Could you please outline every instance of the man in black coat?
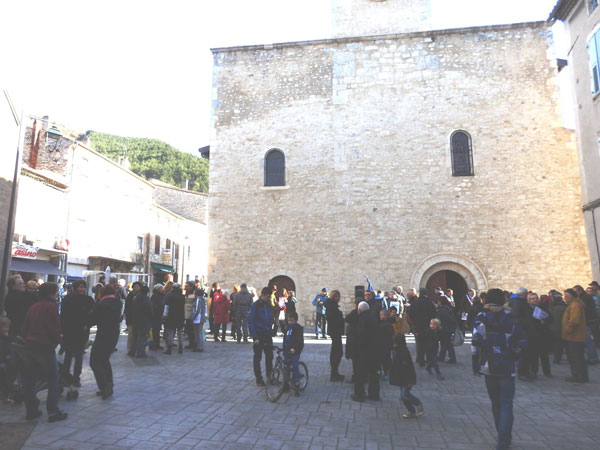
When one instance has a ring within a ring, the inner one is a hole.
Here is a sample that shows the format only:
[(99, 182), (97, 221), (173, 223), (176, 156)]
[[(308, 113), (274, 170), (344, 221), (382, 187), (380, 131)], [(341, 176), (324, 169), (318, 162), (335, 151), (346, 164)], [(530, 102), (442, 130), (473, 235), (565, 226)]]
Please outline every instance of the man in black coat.
[[(533, 321), (533, 309), (529, 304), (527, 300), (528, 290), (522, 287), (518, 289), (516, 294), (511, 295), (508, 304), (512, 316), (515, 317), (521, 326), (526, 336), (528, 343), (531, 338)], [(517, 369), (518, 377), (523, 381), (532, 381), (534, 378), (530, 372), (532, 356), (532, 351), (531, 346), (528, 346), (521, 356)]]
[(436, 312), (435, 307), (432, 302), (428, 297), (426, 288), (421, 288), (419, 291), (420, 296), (416, 299), (411, 301), (411, 305), (408, 312), (409, 317), (415, 338), (416, 346), (416, 361), (421, 367), (425, 367), (425, 354), (426, 344), (424, 340), (425, 333), (429, 328), (430, 320), (436, 317)]
[(365, 401), (365, 395), (364, 384), (368, 382), (368, 398), (375, 401), (379, 401), (379, 380), (377, 372), (379, 366), (381, 362), (378, 357), (379, 353), (377, 350), (377, 322), (369, 310), (369, 306), (367, 302), (361, 302), (358, 306), (357, 341), (356, 345), (357, 355), (357, 372), (355, 375), (354, 392), (351, 396), (352, 400), (359, 402)]
[(5, 298), (5, 308), (7, 316), (11, 322), (9, 333), (12, 337), (20, 334), (23, 321), (34, 301), (32, 297), (27, 295), (25, 291), (25, 284), (20, 274), (8, 278), (7, 284), (8, 292)]
[(89, 315), (95, 303), (93, 298), (87, 294), (87, 282), (84, 280), (78, 280), (73, 283), (73, 293), (67, 296), (61, 303), (61, 323), (63, 335), (62, 347), (65, 351), (65, 355), (63, 363), (63, 368), (66, 373), (70, 373), (71, 361), (74, 357), (73, 380), (73, 385), (81, 388), (80, 377), (82, 370), (82, 362), (84, 350), (89, 338), (89, 327), (88, 325)]
[(164, 294), (162, 293), (163, 285), (159, 283), (155, 285), (150, 299), (152, 306), (152, 345), (150, 346), (150, 350), (158, 350), (162, 348), (160, 345), (160, 334), (162, 326), (162, 321), (164, 309)]
[(333, 290), (324, 305), (326, 309), (327, 331), (332, 340), (330, 355), (330, 362), (331, 370), (330, 381), (334, 382), (343, 381), (345, 377), (339, 373), (339, 365), (343, 354), (342, 343), (342, 337), (344, 330), (344, 317), (339, 308), (339, 304), (341, 297), (339, 290)]

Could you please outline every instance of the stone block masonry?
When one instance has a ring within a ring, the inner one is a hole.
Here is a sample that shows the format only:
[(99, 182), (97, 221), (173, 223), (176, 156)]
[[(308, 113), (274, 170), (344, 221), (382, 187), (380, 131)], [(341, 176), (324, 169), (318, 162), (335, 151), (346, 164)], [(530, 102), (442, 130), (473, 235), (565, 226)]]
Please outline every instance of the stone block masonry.
[[(244, 281), (259, 288), (279, 274), (294, 280), (303, 321), (311, 324), (313, 308), (310, 302), (323, 286), (342, 290), (344, 310), (351, 308), (354, 286), (363, 284), (367, 273), (377, 288), (386, 290), (397, 284), (412, 288), (426, 285), (427, 277), (439, 270), (455, 270), (475, 289), (501, 287), (513, 291), (521, 285), (544, 293), (551, 288), (561, 289), (590, 280), (589, 257), (584, 234), (579, 176), (573, 133), (562, 127), (558, 102), (556, 66), (550, 31), (545, 23), (525, 24), (355, 38), (214, 50), (213, 138), (211, 145), (209, 211), (209, 279), (228, 286)], [(457, 129), (468, 132), (472, 140), (474, 177), (452, 177), (450, 137)], [(286, 188), (264, 188), (264, 155), (270, 149), (279, 148), (286, 156)]]

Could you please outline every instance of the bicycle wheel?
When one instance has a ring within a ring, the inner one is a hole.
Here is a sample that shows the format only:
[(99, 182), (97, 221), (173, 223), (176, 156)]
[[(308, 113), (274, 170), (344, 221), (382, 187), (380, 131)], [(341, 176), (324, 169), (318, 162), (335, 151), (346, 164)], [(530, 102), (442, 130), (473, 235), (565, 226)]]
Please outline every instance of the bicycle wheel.
[(308, 384), (308, 380), (309, 376), (307, 367), (305, 363), (303, 362), (299, 362), (298, 367), (298, 368), (300, 374), (299, 387), (300, 391), (304, 391)]
[(284, 376), (283, 372), (280, 367), (274, 367), (271, 377), (267, 379), (265, 390), (268, 401), (275, 402), (281, 397), (284, 389)]

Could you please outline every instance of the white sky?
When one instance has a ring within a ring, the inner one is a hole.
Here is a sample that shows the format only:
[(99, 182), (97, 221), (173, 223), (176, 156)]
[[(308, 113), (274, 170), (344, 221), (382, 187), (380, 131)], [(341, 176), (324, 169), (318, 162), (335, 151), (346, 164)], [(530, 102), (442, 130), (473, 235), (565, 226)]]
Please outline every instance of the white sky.
[[(1, 2), (0, 11), (0, 45), (1, 57), (0, 86), (8, 90), (16, 106), (26, 114), (40, 116), (44, 115), (72, 129), (82, 131), (90, 129), (126, 136), (158, 138), (182, 150), (194, 153), (209, 142), (212, 58), (209, 48), (325, 38), (331, 34), (330, 0), (129, 0), (13, 0)], [(545, 20), (558, 0), (432, 0), (434, 27), (439, 28)]]

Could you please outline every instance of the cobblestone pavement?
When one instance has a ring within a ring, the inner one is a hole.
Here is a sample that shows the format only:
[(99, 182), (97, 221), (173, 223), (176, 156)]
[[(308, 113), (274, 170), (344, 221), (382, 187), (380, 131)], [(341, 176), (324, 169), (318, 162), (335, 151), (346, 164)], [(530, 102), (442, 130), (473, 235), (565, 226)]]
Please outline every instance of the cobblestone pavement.
[[(425, 417), (405, 421), (400, 415), (405, 412), (398, 388), (382, 383), (382, 401), (357, 403), (350, 400), (351, 384), (329, 382), (328, 356), (330, 340), (313, 340), (308, 334), (302, 358), (309, 367), (309, 386), (300, 398), (285, 393), (277, 403), (267, 402), (264, 390), (254, 385), (251, 345), (207, 342), (204, 353), (164, 354), (154, 351), (147, 360), (134, 360), (124, 353), (126, 337), (121, 337), (118, 350), (112, 358), (115, 375), (115, 396), (104, 402), (95, 395), (96, 388), (86, 356), (79, 399), (69, 403), (61, 396), (60, 407), (70, 414), (65, 422), (47, 424), (45, 412), (22, 449), (106, 449), (137, 448), (146, 450), (159, 449), (352, 449), (491, 449), (496, 438), (483, 379), (472, 375), (470, 369), (470, 348), (466, 345), (457, 348), (458, 366), (441, 365), (446, 381), (439, 381), (417, 367), (418, 385), (412, 390), (425, 404)], [(546, 449), (567, 450), (600, 448), (600, 366), (590, 367), (591, 384), (574, 385), (564, 382), (569, 367), (563, 363), (553, 366), (554, 379), (542, 378), (532, 383), (518, 383), (515, 404), (514, 449)], [(23, 423), (24, 406), (0, 405), (0, 423)], [(341, 372), (350, 375), (350, 363), (343, 359)], [(3, 445), (0, 436), (0, 449), (12, 450)], [(408, 344), (414, 357), (414, 343)]]

